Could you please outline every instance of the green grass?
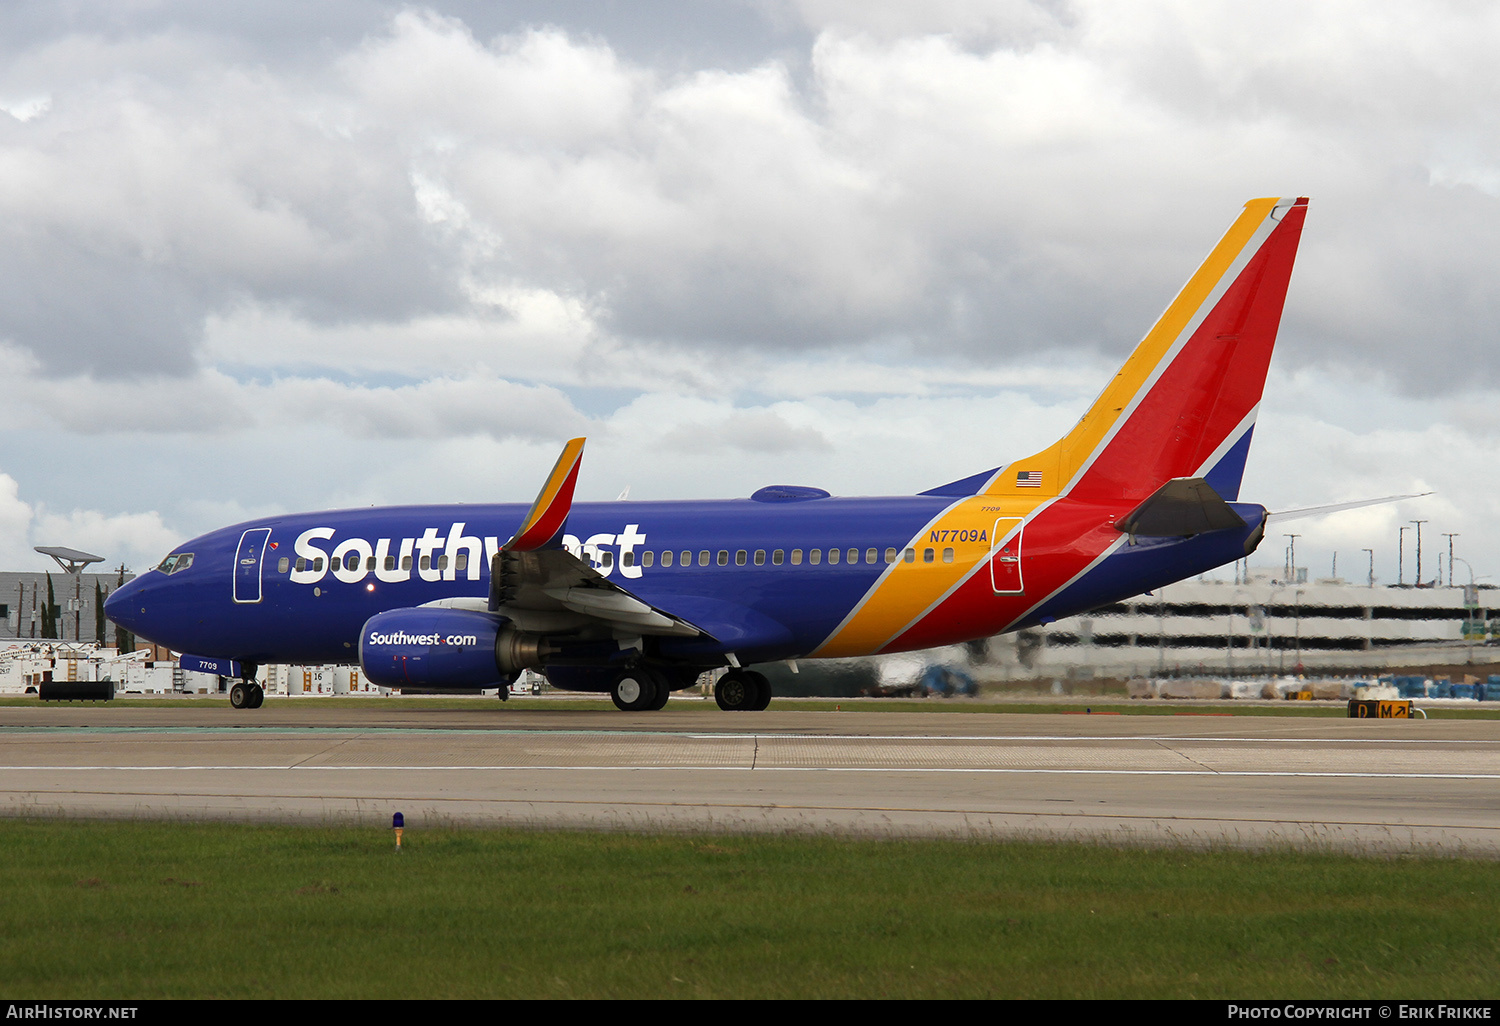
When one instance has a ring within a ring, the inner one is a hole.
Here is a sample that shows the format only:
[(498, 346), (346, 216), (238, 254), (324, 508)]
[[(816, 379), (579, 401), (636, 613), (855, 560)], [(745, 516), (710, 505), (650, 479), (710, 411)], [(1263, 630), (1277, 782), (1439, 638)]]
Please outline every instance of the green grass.
[(1202, 852), (1040, 844), (464, 830), (409, 830), (403, 854), (393, 853), (391, 831), (377, 828), (0, 820), (0, 998), (875, 997), (1489, 998), (1500, 995), (1500, 876), (1494, 863), (1436, 858), (1365, 858), (1335, 854)]

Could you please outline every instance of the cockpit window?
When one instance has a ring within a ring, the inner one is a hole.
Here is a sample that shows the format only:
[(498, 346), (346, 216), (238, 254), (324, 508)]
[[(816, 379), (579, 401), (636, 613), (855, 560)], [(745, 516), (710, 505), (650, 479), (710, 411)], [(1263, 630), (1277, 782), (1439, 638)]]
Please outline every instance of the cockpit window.
[(184, 570), (191, 566), (194, 558), (193, 553), (171, 553), (158, 565), (157, 570), (170, 575)]

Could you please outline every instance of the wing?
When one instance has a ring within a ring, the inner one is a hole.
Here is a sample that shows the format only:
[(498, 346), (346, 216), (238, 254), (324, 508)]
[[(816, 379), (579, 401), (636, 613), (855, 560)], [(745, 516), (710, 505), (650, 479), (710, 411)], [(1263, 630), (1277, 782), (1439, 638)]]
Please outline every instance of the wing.
[(706, 633), (694, 625), (648, 603), (600, 575), (596, 570), (563, 548), (519, 551), (502, 548), (493, 558), (488, 609), (513, 621), (523, 630), (552, 631), (587, 628), (592, 625), (607, 626), (613, 635), (668, 635), (694, 637)]
[(707, 633), (687, 621), (655, 607), (602, 576), (588, 564), (563, 548), (561, 541), (571, 509), (585, 438), (569, 440), (519, 529), (493, 557), (488, 599), (458, 598), (439, 600), (431, 605), (472, 609), (504, 616), (525, 631), (603, 633), (622, 639), (644, 635), (703, 636)]

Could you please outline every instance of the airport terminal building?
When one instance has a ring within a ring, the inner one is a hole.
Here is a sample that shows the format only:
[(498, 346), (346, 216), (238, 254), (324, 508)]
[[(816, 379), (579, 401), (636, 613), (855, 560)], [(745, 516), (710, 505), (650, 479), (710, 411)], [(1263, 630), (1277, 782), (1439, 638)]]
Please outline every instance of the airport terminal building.
[(1194, 674), (1256, 676), (1299, 672), (1347, 674), (1377, 673), (1397, 665), (1496, 662), (1487, 652), (1493, 607), (1500, 607), (1500, 591), (1490, 586), (1464, 587), (1367, 586), (1336, 578), (1307, 580), (1303, 570), (1285, 581), (1286, 574), (1252, 570), (1238, 582), (1201, 579), (1181, 582), (1084, 614), (990, 641), (990, 657), (1010, 679), (1107, 676), (1124, 678)]

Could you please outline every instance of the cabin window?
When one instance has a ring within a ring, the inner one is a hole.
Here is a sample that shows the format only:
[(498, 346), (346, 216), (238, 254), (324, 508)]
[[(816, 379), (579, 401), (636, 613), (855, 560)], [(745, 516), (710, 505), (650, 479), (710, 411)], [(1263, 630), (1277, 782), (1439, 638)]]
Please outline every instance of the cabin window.
[(735, 564), (738, 566), (745, 566), (747, 562), (747, 554), (746, 550), (737, 550), (735, 556)]
[(791, 565), (801, 565), (803, 553), (801, 549), (795, 549), (791, 551), (790, 558)]
[(635, 566), (634, 553), (628, 551), (621, 554), (621, 567), (630, 567)]
[[(409, 572), (412, 568), (413, 557), (410, 555), (403, 555), (401, 562), (401, 570)], [(424, 558), (424, 569), (425, 567), (425, 556)]]
[(925, 548), (923, 552), (923, 559), (924, 563), (933, 563), (935, 556), (935, 551), (931, 548)]
[(431, 555), (423, 555), (420, 560), (420, 570), (426, 571), (431, 569)]
[(397, 557), (393, 555), (387, 555), (384, 560), (384, 569), (387, 571), (392, 571), (396, 569), (397, 561)]
[(343, 568), (347, 571), (352, 571), (358, 568), (359, 564), (359, 556), (354, 551), (346, 554), (343, 561)]
[(455, 571), (463, 571), (467, 569), (468, 559), (468, 552), (464, 551), (456, 555), (455, 560)]
[(755, 550), (753, 561), (756, 566), (764, 566), (766, 559), (766, 554), (765, 550)]
[(437, 565), (438, 569), (444, 571), (448, 569), (448, 556), (444, 554), (438, 557)]
[(281, 557), (278, 562), (277, 572), (284, 574), (288, 572), (289, 568), (289, 557)]
[(642, 554), (642, 565), (649, 568), (653, 566), (654, 560), (654, 553), (651, 551), (647, 551)]
[(867, 549), (865, 555), (865, 560), (866, 564), (875, 564), (878, 560), (878, 550), (872, 547)]
[(729, 556), (728, 550), (719, 550), (717, 554), (717, 564), (720, 566), (728, 566)]
[(295, 563), (295, 571), (299, 573), (305, 571), (307, 562), (304, 557), (298, 557)]
[(808, 555), (810, 565), (819, 565), (822, 558), (822, 549), (814, 549), (809, 551)]
[(664, 567), (672, 567), (674, 560), (674, 554), (672, 550), (667, 550), (662, 553), (661, 565)]
[(366, 571), (373, 571), (376, 567), (376, 557), (372, 555), (366, 558)]
[(837, 565), (840, 560), (840, 550), (836, 549), (830, 549), (828, 553), (828, 565)]
[(779, 549), (772, 551), (772, 565), (782, 565), (784, 560), (784, 551)]
[(850, 564), (857, 564), (859, 561), (859, 550), (855, 548), (850, 548), (847, 553), (847, 562)]
[(312, 568), (313, 572), (322, 572), (324, 568), (324, 560), (322, 556), (314, 557), (314, 559)]
[(913, 563), (915, 560), (915, 550), (912, 548), (907, 548), (904, 550), (903, 559), (905, 563)]
[(600, 566), (605, 569), (613, 568), (614, 560), (614, 555), (612, 551), (606, 550), (601, 553)]
[(710, 562), (710, 552), (707, 550), (700, 550), (698, 554), (698, 566), (708, 566)]
[(950, 547), (948, 548), (944, 548), (942, 558), (944, 563), (951, 564), (954, 560), (954, 549)]
[(897, 556), (897, 549), (890, 547), (885, 550), (884, 562), (888, 564), (892, 564), (896, 562)]

